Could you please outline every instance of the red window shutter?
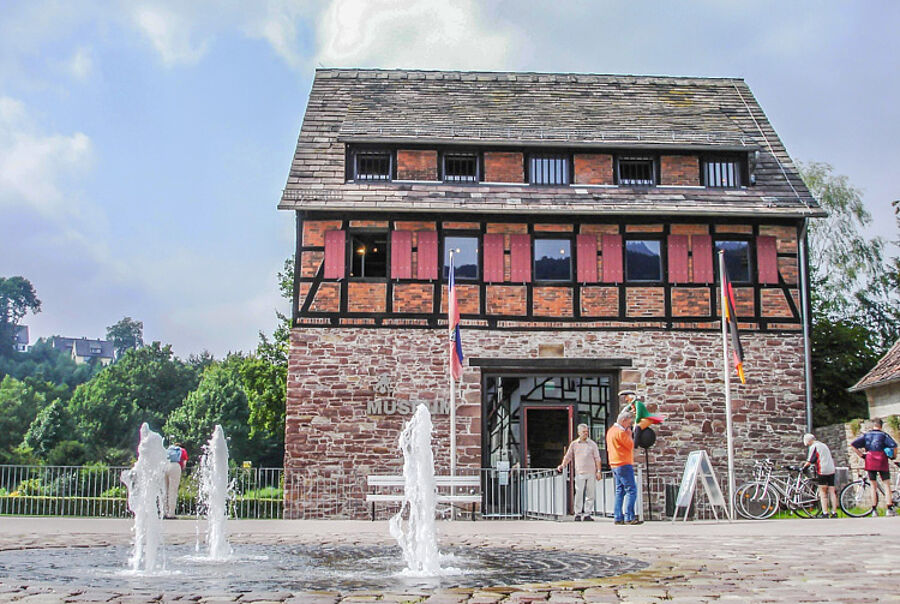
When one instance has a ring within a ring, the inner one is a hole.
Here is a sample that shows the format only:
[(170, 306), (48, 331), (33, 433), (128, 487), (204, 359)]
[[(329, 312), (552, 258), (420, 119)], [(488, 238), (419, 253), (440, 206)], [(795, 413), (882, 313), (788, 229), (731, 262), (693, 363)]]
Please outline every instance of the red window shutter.
[(580, 283), (593, 283), (598, 281), (597, 262), (597, 240), (595, 235), (589, 234), (580, 234), (576, 236), (577, 262), (577, 281)]
[(412, 275), (411, 265), (412, 231), (395, 231), (391, 231), (391, 279), (410, 279)]
[(714, 279), (713, 264), (712, 241), (711, 236), (707, 235), (693, 235), (691, 239), (692, 244), (693, 278), (693, 283), (711, 283)]
[(685, 283), (689, 281), (688, 270), (688, 235), (670, 235), (668, 238), (668, 279), (670, 283)]
[(324, 278), (329, 279), (342, 279), (345, 275), (346, 262), (345, 257), (345, 250), (346, 232), (342, 230), (337, 231), (325, 231), (325, 261)]
[(504, 278), (504, 238), (503, 234), (485, 234), (483, 238), (483, 269), (485, 282), (502, 282)]
[(603, 234), (602, 238), (603, 282), (618, 283), (623, 281), (623, 266), (622, 235)]
[(774, 236), (759, 236), (757, 239), (757, 257), (758, 279), (759, 283), (764, 284), (778, 284), (778, 271), (776, 241)]
[(531, 282), (531, 239), (529, 235), (525, 234), (510, 235), (511, 281), (517, 283), (527, 283)]
[(417, 234), (417, 278), (435, 280), (438, 275), (438, 254), (437, 235), (436, 231), (419, 231)]

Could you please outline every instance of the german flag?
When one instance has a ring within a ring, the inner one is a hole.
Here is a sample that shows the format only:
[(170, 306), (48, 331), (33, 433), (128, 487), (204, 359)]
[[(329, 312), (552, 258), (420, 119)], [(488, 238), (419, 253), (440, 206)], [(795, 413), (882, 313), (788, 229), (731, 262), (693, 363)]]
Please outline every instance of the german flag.
[(723, 305), (723, 310), (731, 333), (733, 361), (742, 384), (746, 383), (743, 367), (743, 352), (738, 333), (737, 320), (735, 309), (735, 300), (733, 288), (727, 274), (727, 270), (723, 265), (722, 276), (722, 285), (726, 304)]

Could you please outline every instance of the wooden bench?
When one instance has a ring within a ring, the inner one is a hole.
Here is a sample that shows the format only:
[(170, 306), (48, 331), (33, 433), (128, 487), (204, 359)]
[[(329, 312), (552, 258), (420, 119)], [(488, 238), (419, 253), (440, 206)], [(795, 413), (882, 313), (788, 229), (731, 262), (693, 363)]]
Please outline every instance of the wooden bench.
[[(454, 477), (443, 475), (434, 477), (438, 491), (436, 501), (440, 503), (459, 504), (471, 504), (471, 519), (475, 521), (475, 505), (483, 500), (481, 494), (451, 494), (456, 489), (464, 489), (481, 488), (481, 478), (477, 475), (458, 476)], [(405, 485), (405, 478), (400, 475), (368, 475), (367, 484), (371, 490), (388, 489), (402, 489)], [(368, 493), (365, 500), (371, 504), (371, 520), (375, 521), (375, 503), (380, 502), (401, 502), (405, 499), (403, 492), (379, 493)], [(442, 494), (442, 491), (450, 491)]]

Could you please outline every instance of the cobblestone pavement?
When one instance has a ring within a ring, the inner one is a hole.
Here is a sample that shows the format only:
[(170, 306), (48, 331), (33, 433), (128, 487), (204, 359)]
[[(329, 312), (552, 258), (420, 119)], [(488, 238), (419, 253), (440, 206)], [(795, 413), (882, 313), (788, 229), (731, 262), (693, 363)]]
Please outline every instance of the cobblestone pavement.
[[(450, 604), (625, 602), (900, 602), (900, 517), (829, 520), (788, 520), (724, 523), (700, 522), (684, 523), (658, 522), (635, 526), (615, 526), (606, 520), (590, 523), (523, 521), (493, 522), (439, 522), (440, 544), (557, 550), (633, 556), (650, 564), (645, 570), (609, 578), (504, 587), (491, 586), (412, 593), (368, 592), (275, 592), (191, 593), (188, 585), (183, 593), (131, 593), (35, 583), (24, 576), (0, 577), (0, 602), (126, 602), (130, 603), (188, 601), (204, 603), (235, 602), (308, 602), (312, 603), (419, 602)], [(355, 521), (232, 521), (229, 528), (231, 543), (282, 544), (330, 543), (356, 545), (391, 544), (386, 523)], [(0, 518), (0, 550), (45, 547), (127, 544), (130, 540), (130, 523), (119, 520)], [(194, 543), (197, 526), (192, 520), (167, 521), (166, 543)]]

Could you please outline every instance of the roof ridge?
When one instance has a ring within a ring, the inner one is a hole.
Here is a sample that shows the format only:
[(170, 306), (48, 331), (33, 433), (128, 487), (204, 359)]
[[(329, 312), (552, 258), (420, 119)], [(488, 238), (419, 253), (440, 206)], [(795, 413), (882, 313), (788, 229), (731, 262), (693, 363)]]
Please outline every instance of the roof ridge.
[(677, 75), (644, 74), (581, 72), (521, 71), (505, 70), (501, 71), (487, 70), (459, 70), (425, 69), (383, 68), (333, 67), (316, 67), (315, 72), (347, 72), (377, 74), (381, 73), (412, 74), (461, 74), (488, 76), (514, 76), (559, 77), (588, 77), (611, 78), (636, 78), (694, 80), (706, 80), (732, 82), (745, 82), (744, 78), (735, 76), (711, 76)]

